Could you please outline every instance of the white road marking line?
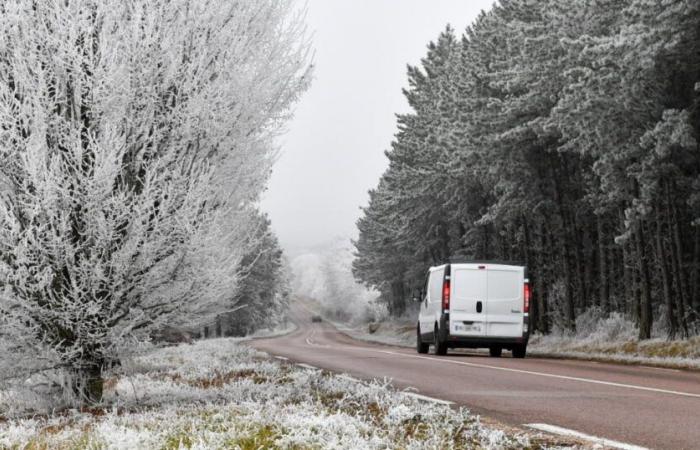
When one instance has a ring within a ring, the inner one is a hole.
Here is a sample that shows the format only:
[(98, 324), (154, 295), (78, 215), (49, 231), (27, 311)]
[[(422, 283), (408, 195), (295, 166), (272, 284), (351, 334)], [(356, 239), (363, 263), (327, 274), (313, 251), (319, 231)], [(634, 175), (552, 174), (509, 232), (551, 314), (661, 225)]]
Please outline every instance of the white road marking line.
[(331, 348), (330, 346), (322, 344), (317, 344), (313, 339), (315, 336), (317, 331), (314, 327), (309, 333), (309, 334), (305, 340), (306, 344), (310, 346), (324, 348)]
[(311, 346), (315, 345), (314, 344), (312, 340), (311, 340), (315, 333), (315, 328), (309, 332), (309, 333), (306, 339), (306, 343)]
[(479, 368), (526, 374), (558, 379), (604, 385), (651, 392), (675, 395), (693, 398), (700, 398), (700, 394), (656, 388), (627, 384), (577, 377), (545, 373), (526, 370), (509, 368), (482, 364), (461, 362), (448, 359), (434, 358), (382, 350), (377, 350), (367, 349), (371, 351), (399, 356), (428, 360)]
[(578, 438), (584, 440), (607, 447), (610, 447), (623, 450), (648, 450), (647, 448), (625, 443), (589, 435), (573, 430), (547, 424), (525, 424), (524, 426), (541, 431), (559, 435)]
[(435, 398), (415, 393), (409, 392), (402, 393), (406, 396), (412, 397), (417, 399), (433, 403), (441, 404), (449, 406), (454, 404), (454, 402), (449, 401)]
[(296, 365), (303, 368), (313, 370), (322, 370), (319, 368), (308, 364), (302, 363), (297, 363)]
[(342, 375), (338, 375), (337, 378), (356, 383), (361, 383), (362, 381), (360, 380), (345, 374), (340, 374)]
[(279, 360), (286, 361), (288, 360), (288, 358), (281, 356), (275, 356), (273, 357)]
[(648, 369), (650, 369), (663, 371), (680, 372), (681, 372), (680, 370), (676, 369), (667, 368), (648, 366), (641, 366)]

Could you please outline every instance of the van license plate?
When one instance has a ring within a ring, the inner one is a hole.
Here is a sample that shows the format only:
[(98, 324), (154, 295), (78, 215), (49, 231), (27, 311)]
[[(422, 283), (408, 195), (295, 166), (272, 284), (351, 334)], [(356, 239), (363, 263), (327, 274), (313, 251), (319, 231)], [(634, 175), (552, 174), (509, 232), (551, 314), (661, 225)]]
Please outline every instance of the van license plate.
[(455, 324), (455, 331), (470, 332), (480, 332), (481, 330), (481, 325), (479, 324), (473, 324), (469, 325), (461, 324)]

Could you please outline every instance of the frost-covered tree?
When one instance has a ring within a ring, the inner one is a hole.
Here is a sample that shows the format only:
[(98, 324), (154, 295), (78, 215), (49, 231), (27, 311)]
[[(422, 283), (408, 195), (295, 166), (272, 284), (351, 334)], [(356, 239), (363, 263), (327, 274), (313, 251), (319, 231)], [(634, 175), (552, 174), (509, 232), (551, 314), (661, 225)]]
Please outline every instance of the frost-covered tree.
[(281, 322), (287, 311), (289, 298), (288, 270), (280, 244), (271, 229), (271, 223), (265, 214), (256, 213), (249, 238), (252, 245), (240, 263), (240, 279), (237, 287), (228, 301), (229, 310), (217, 316), (216, 327), (220, 329), (218, 335), (244, 336), (260, 329), (273, 327)]
[(67, 375), (65, 387), (89, 403), (101, 400), (103, 368), (130, 354), (156, 330), (165, 324), (210, 320), (237, 285), (240, 261), (250, 249), (244, 246), (250, 227), (250, 207), (265, 183), (273, 157), (271, 139), (307, 82), (307, 44), (303, 24), (291, 1), (145, 0), (110, 0), (28, 1), (5, 2), (0, 8), (0, 302), (0, 377), (5, 380), (26, 378), (28, 373), (53, 369)]
[(352, 276), (353, 246), (348, 238), (336, 237), (335, 239), (295, 257), (291, 262), (291, 267), (294, 276), (292, 286), (293, 294), (300, 298), (314, 300), (320, 305), (324, 314), (337, 320), (350, 321), (361, 321), (373, 317), (373, 303), (377, 296), (377, 292), (367, 289), (356, 281)]

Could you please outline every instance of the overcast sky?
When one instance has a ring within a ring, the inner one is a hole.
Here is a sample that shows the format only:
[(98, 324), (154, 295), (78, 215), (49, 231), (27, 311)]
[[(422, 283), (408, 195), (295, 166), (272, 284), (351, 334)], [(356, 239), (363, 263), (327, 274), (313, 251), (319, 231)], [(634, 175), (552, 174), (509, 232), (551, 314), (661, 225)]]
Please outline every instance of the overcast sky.
[(396, 131), (396, 113), (409, 111), (401, 90), (406, 84), (406, 65), (419, 63), (425, 53), (428, 42), (435, 39), (449, 22), (460, 34), (477, 16), (482, 9), (489, 9), (494, 0), (308, 0), (308, 23), (314, 37), (316, 71), (314, 83), (296, 108), (295, 118), (288, 126), (289, 131), (281, 141), (282, 152), (262, 203), (285, 250), (292, 255), (324, 243), (336, 237), (356, 237), (355, 223), (368, 199), (367, 191), (375, 186), (387, 165), (384, 151), (388, 149)]

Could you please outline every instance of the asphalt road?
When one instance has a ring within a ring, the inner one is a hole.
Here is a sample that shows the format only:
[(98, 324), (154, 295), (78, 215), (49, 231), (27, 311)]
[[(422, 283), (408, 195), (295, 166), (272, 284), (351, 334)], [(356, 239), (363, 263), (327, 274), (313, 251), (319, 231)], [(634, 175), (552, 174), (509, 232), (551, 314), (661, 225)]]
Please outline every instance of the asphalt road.
[(519, 360), (510, 358), (504, 350), (504, 358), (491, 358), (482, 354), (461, 352), (445, 356), (419, 355), (414, 350), (373, 344), (351, 339), (326, 323), (312, 323), (308, 312), (297, 306), (293, 312), (293, 319), (299, 327), (293, 334), (278, 338), (259, 340), (250, 343), (257, 349), (298, 362), (362, 378), (391, 378), (398, 388), (414, 387), (422, 395), (450, 401), (483, 415), (513, 426), (532, 424), (550, 425), (630, 445), (658, 449), (700, 449), (700, 373), (674, 370), (576, 361), (533, 358)]

